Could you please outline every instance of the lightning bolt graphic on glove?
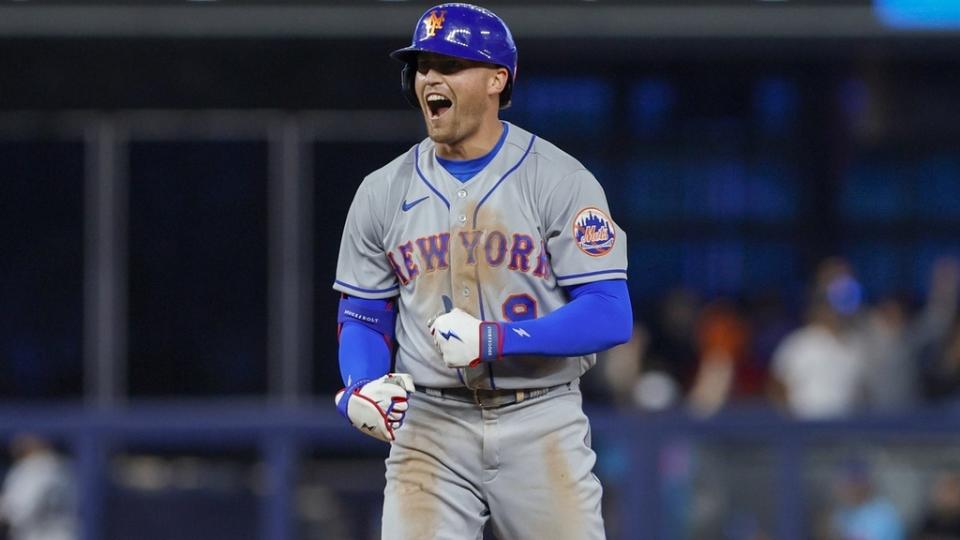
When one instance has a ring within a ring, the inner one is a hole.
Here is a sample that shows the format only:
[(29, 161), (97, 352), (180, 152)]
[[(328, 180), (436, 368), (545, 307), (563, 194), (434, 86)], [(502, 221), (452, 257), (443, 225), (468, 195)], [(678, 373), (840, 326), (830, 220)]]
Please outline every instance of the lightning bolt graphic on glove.
[(445, 340), (449, 341), (451, 337), (455, 338), (459, 341), (463, 341), (458, 335), (451, 330), (447, 332), (440, 332), (440, 334)]

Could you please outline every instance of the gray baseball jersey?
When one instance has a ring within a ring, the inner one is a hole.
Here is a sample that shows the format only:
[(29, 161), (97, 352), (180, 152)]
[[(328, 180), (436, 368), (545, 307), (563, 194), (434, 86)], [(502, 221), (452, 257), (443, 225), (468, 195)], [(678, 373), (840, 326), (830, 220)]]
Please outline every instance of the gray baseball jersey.
[(595, 355), (566, 358), (512, 357), (459, 371), (446, 367), (428, 332), (427, 321), (444, 309), (442, 297), (449, 296), (454, 305), (482, 320), (513, 321), (543, 317), (569, 301), (562, 287), (600, 280), (626, 278), (626, 233), (613, 222), (602, 187), (582, 164), (552, 144), (505, 121), (506, 138), (499, 152), (481, 172), (466, 182), (460, 182), (436, 161), (434, 143), (428, 138), (363, 180), (350, 207), (342, 239), (334, 288), (349, 295), (371, 299), (399, 297), (396, 371), (410, 373), (418, 385), (430, 387), (515, 388), (545, 387), (573, 381), (595, 363)]

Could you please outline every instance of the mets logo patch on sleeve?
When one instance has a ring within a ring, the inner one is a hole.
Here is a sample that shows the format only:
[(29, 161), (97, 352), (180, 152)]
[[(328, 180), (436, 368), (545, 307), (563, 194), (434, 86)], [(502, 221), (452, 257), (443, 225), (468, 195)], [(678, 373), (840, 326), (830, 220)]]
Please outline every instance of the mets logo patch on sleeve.
[(590, 207), (582, 210), (576, 215), (573, 225), (574, 240), (581, 251), (591, 256), (597, 257), (605, 255), (611, 251), (614, 245), (616, 237), (615, 227), (612, 221), (599, 209)]

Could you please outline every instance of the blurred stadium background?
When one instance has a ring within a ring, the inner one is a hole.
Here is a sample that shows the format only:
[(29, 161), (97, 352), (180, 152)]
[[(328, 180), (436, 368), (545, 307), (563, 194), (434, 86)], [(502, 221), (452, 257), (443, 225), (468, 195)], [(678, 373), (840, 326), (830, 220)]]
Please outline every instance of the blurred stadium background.
[[(844, 539), (840, 523), (894, 511), (905, 535), (858, 538), (919, 538), (925, 522), (960, 515), (960, 343), (956, 315), (960, 212), (960, 3), (953, 0), (773, 0), (492, 1), (485, 2), (511, 24), (520, 52), (519, 80), (508, 119), (558, 144), (581, 159), (605, 185), (613, 214), (630, 235), (630, 286), (638, 324), (635, 341), (605, 356), (584, 383), (611, 539)], [(378, 539), (384, 447), (347, 428), (330, 404), (338, 379), (332, 282), (342, 223), (359, 180), (423, 137), (421, 122), (399, 93), (399, 68), (386, 53), (404, 44), (426, 3), (357, 1), (21, 1), (0, 2), (0, 440), (8, 444), (29, 432), (51, 442), (71, 471), (78, 539)], [(854, 374), (826, 355), (798, 382), (851, 378), (840, 404), (811, 415), (791, 407), (789, 375), (773, 362), (786, 336), (819, 316), (827, 310), (839, 337), (867, 345)], [(14, 466), (14, 454), (2, 453), (0, 473)]]

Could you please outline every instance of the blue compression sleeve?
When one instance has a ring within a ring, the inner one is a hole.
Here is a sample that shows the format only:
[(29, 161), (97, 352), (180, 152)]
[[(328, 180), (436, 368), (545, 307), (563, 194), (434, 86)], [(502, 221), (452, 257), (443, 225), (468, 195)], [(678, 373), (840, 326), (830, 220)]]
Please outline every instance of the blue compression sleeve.
[(628, 341), (631, 335), (633, 323), (632, 310), (626, 280), (604, 280), (575, 286), (568, 289), (571, 299), (570, 303), (543, 317), (522, 322), (502, 323), (503, 341), (502, 356), (533, 354), (556, 356), (576, 356), (601, 351)]
[[(345, 386), (349, 387), (353, 382), (363, 379), (376, 379), (388, 373), (391, 367), (392, 353), (384, 335), (361, 323), (347, 320), (342, 323), (339, 336), (339, 363), (341, 376)], [(361, 303), (367, 307), (374, 309), (388, 309), (389, 300), (371, 300), (352, 297), (352, 301)], [(391, 334), (388, 338), (393, 339)]]

